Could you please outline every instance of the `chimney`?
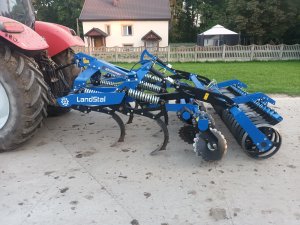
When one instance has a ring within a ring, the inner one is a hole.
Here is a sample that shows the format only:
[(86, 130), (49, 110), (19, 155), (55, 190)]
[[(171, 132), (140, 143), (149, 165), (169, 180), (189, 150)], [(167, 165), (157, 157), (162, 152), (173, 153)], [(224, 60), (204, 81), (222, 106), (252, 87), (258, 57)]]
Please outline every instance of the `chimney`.
[(119, 3), (119, 0), (113, 0), (112, 5), (113, 3), (113, 6), (117, 7)]

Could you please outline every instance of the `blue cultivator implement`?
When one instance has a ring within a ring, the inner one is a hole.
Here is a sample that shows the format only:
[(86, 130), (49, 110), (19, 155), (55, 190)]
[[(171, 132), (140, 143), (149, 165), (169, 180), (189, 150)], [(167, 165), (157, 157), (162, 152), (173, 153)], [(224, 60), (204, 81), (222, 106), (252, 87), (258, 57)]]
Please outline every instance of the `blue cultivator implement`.
[(256, 158), (269, 158), (279, 150), (281, 143), (281, 136), (273, 126), (283, 120), (275, 110), (269, 108), (268, 104), (275, 104), (274, 100), (262, 93), (249, 94), (244, 90), (247, 86), (239, 80), (231, 80), (219, 83), (202, 76), (174, 69), (145, 50), (142, 54), (140, 61), (130, 70), (125, 69), (81, 53), (75, 55), (75, 61), (82, 71), (74, 81), (73, 90), (66, 96), (57, 99), (58, 104), (62, 107), (69, 107), (87, 113), (93, 111), (109, 114), (115, 119), (121, 130), (119, 141), (124, 141), (125, 133), (124, 121), (115, 113), (118, 112), (129, 116), (128, 123), (131, 123), (135, 114), (150, 118), (156, 121), (163, 131), (164, 139), (161, 145), (151, 153), (166, 149), (169, 137), (167, 126), (168, 122), (168, 112), (176, 112), (180, 120), (184, 121), (184, 125), (179, 131), (180, 137), (185, 141), (192, 144), (197, 155), (201, 155), (205, 161), (220, 160), (227, 151), (227, 143), (221, 132), (216, 129), (214, 119), (207, 113), (204, 103), (209, 103), (221, 117), (238, 142), (249, 156)]

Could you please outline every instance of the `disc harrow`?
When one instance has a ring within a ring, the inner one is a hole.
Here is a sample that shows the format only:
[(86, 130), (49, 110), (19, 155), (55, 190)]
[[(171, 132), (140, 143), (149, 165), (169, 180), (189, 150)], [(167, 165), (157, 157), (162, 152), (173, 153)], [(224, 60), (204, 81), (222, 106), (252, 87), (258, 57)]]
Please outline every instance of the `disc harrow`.
[(175, 112), (184, 125), (179, 131), (179, 136), (188, 143), (193, 145), (194, 152), (208, 162), (222, 159), (227, 150), (227, 142), (223, 134), (216, 129), (214, 119), (207, 111), (204, 103), (209, 103), (219, 115), (238, 142), (250, 157), (262, 159), (272, 156), (279, 150), (281, 143), (281, 137), (279, 133), (273, 126), (282, 121), (282, 117), (268, 105), (275, 104), (274, 100), (262, 93), (256, 93), (250, 94), (245, 91), (246, 85), (238, 80), (231, 80), (218, 83), (203, 76), (174, 69), (146, 50), (141, 54), (139, 63), (133, 68), (128, 70), (82, 53), (75, 54), (75, 63), (83, 70), (74, 82), (72, 91), (66, 96), (57, 99), (58, 105), (62, 107), (70, 107), (85, 113), (93, 111), (110, 114), (120, 127), (120, 134), (119, 141), (124, 141), (125, 133), (125, 127), (124, 123), (117, 113), (129, 116), (128, 124), (134, 120), (134, 115), (139, 115), (156, 121), (163, 133), (163, 142), (151, 154), (165, 149), (169, 140), (169, 135), (167, 126), (169, 122), (168, 116), (169, 112)]

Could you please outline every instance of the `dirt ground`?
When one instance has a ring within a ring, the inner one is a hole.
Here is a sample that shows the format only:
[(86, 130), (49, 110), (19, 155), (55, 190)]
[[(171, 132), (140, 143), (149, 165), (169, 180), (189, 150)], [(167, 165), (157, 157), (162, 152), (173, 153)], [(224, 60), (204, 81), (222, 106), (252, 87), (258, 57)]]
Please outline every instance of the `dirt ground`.
[(183, 142), (177, 133), (182, 124), (173, 113), (170, 117), (170, 142), (166, 150), (154, 156), (148, 155), (162, 139), (158, 126), (150, 120), (136, 116), (133, 124), (127, 125), (127, 134), (124, 143), (114, 144), (119, 134), (118, 128), (115, 122), (105, 115), (95, 113), (85, 114), (73, 111), (63, 117), (47, 119), (44, 126), (33, 139), (15, 151), (0, 154), (0, 225), (86, 225), (90, 224), (111, 225), (167, 225), (206, 224), (238, 225), (267, 224), (300, 224), (300, 150), (300, 98), (276, 96), (277, 103), (276, 108), (283, 116), (284, 121), (276, 126), (281, 132), (283, 143), (279, 152), (270, 159), (258, 161), (250, 158), (245, 154), (219, 118), (214, 114), (218, 129), (222, 131), (228, 142), (228, 153), (220, 162), (208, 163), (195, 156), (191, 146)]

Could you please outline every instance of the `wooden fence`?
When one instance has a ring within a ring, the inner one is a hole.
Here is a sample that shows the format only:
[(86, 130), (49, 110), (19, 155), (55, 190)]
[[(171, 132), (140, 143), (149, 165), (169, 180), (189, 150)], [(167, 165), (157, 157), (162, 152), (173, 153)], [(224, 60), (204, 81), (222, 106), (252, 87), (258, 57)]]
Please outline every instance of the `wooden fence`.
[[(292, 45), (286, 45), (282, 44), (280, 45), (254, 45), (244, 46), (240, 45), (232, 46), (225, 45), (221, 46), (209, 46), (205, 47), (201, 46), (171, 46), (152, 49), (148, 49), (149, 51), (163, 60), (169, 62), (189, 62), (212, 61), (242, 61), (265, 60), (300, 60), (300, 44)], [(113, 62), (137, 62), (141, 53), (144, 49), (144, 47), (103, 47), (99, 48), (75, 48), (76, 52), (83, 52), (106, 61)]]

